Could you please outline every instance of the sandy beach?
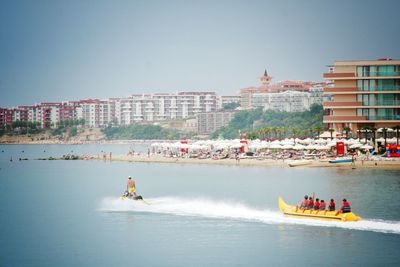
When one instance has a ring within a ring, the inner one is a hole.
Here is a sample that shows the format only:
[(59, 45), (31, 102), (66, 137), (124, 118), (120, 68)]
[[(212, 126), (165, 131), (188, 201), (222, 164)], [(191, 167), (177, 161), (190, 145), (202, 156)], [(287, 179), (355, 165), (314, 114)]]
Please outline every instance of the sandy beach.
[[(234, 159), (217, 159), (219, 160), (209, 159), (183, 158), (171, 158), (153, 155), (149, 157), (145, 155), (125, 156), (127, 155), (113, 155), (111, 161), (120, 161), (136, 163), (157, 163), (180, 164), (205, 164), (220, 165), (243, 166), (266, 167), (275, 167), (290, 168), (288, 164), (291, 160), (254, 159), (242, 159), (238, 162)], [(381, 160), (376, 160), (364, 161), (358, 160), (354, 163), (356, 168), (375, 168), (396, 169), (400, 169), (400, 159), (383, 159)], [(333, 164), (328, 162), (313, 160), (312, 164), (294, 167), (297, 168), (311, 168), (318, 167), (341, 168), (352, 168), (351, 163), (339, 163)], [(97, 157), (92, 157), (91, 160), (104, 160), (104, 159)], [(107, 157), (106, 161), (110, 161), (108, 157)]]

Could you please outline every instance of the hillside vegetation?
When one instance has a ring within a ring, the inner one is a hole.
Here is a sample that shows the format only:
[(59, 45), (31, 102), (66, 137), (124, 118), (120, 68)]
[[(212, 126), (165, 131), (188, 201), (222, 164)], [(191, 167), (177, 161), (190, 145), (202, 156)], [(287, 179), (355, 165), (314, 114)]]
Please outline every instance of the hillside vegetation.
[(241, 133), (246, 133), (247, 137), (252, 139), (257, 138), (279, 138), (297, 136), (313, 136), (323, 131), (323, 125), (322, 121), (324, 112), (321, 105), (312, 105), (309, 111), (301, 112), (290, 112), (262, 111), (262, 109), (258, 109), (238, 112), (227, 127), (222, 128), (213, 133), (212, 138), (226, 138), (230, 139), (239, 138)]

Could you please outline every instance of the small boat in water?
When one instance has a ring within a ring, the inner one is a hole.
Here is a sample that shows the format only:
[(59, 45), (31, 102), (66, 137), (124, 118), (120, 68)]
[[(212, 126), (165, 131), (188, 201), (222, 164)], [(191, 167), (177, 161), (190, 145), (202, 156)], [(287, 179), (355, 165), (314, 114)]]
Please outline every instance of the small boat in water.
[(292, 167), (301, 166), (308, 165), (312, 163), (312, 160), (293, 160), (295, 161), (288, 162), (288, 166)]
[(282, 213), (289, 216), (303, 218), (317, 219), (322, 220), (345, 221), (358, 221), (362, 218), (351, 212), (345, 213), (335, 211), (329, 211), (315, 210), (305, 209), (307, 210), (300, 209), (295, 206), (288, 205), (280, 196), (278, 200), (279, 207)]
[(329, 160), (329, 163), (348, 163), (352, 162), (352, 159), (350, 158), (337, 158), (333, 160)]

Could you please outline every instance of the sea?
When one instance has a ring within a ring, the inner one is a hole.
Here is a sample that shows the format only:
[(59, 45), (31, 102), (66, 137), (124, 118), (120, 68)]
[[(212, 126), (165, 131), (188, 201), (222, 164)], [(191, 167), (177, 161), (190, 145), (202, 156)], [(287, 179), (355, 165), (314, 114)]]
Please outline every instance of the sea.
[[(235, 165), (220, 165), (116, 162), (100, 160), (37, 160), (38, 158), (57, 157), (68, 154), (86, 155), (125, 154), (132, 149), (140, 153), (147, 153), (148, 144), (130, 145), (0, 145), (0, 266), (164, 266), (400, 266), (400, 171), (387, 169), (313, 168), (256, 167)], [(333, 197), (339, 207), (343, 197), (348, 199), (354, 212), (363, 218), (361, 222), (334, 222), (284, 217), (278, 209), (278, 196), (291, 204), (299, 203), (305, 194), (313, 195), (327, 201)], [(146, 202), (119, 199), (125, 189), (128, 176), (132, 176), (136, 180), (137, 190)]]

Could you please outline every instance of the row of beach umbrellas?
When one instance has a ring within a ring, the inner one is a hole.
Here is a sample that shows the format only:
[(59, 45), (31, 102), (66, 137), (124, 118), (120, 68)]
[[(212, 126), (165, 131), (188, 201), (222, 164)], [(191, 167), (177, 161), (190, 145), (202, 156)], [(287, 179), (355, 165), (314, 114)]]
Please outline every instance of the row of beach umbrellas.
[[(297, 139), (289, 138), (287, 139), (270, 141), (253, 140), (249, 140), (245, 143), (239, 139), (228, 140), (201, 140), (190, 144), (178, 142), (170, 142), (152, 143), (151, 146), (157, 148), (165, 150), (168, 149), (178, 149), (201, 150), (209, 150), (232, 149), (238, 149), (244, 146), (251, 150), (273, 149), (290, 150), (329, 150), (333, 147), (335, 147), (337, 142), (341, 141), (350, 148), (355, 149), (373, 149), (373, 144), (369, 143), (362, 143), (356, 139), (336, 139), (331, 140), (321, 139), (313, 139), (309, 138), (305, 139)], [(387, 139), (387, 143), (395, 143), (396, 140)], [(384, 140), (377, 139), (378, 142), (383, 142)]]

